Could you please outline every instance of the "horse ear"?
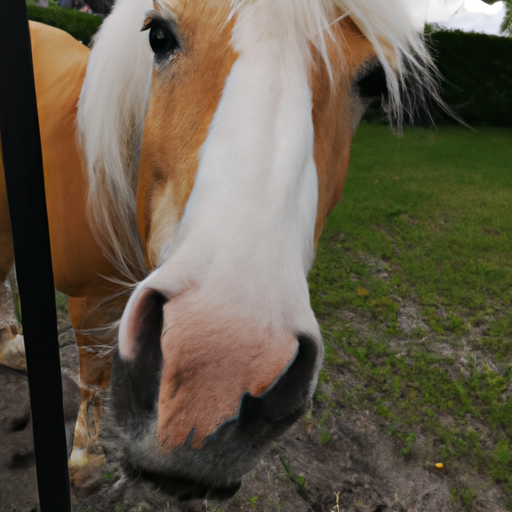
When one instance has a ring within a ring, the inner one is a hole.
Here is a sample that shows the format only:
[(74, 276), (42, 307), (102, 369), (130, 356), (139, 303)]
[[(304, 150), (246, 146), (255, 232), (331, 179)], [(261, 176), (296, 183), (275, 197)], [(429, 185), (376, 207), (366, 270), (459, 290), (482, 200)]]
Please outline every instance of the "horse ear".
[(160, 0), (153, 0), (153, 8), (157, 11), (162, 14), (164, 13), (164, 8), (160, 2), (158, 1)]
[(142, 251), (135, 257), (122, 253), (122, 247), (140, 248), (136, 226), (135, 200), (143, 126), (151, 89), (153, 55), (147, 41), (147, 34), (140, 32), (146, 11), (152, 8), (152, 0), (119, 0), (95, 37), (78, 106), (78, 131), (87, 167), (89, 182), (89, 209), (95, 233), (105, 233), (100, 241), (110, 259), (126, 274), (130, 274), (129, 267), (144, 268)]

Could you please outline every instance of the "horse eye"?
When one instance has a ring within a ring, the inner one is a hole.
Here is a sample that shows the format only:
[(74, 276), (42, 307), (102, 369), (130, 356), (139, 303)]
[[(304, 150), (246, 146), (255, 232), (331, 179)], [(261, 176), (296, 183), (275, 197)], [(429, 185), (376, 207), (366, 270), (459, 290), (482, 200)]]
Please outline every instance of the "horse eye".
[(180, 49), (180, 45), (176, 37), (170, 27), (164, 22), (159, 20), (153, 19), (149, 23), (145, 24), (142, 30), (149, 30), (149, 42), (152, 50), (158, 60), (162, 60), (166, 59), (173, 53)]
[(385, 99), (387, 99), (388, 93), (387, 83), (385, 73), (383, 68), (379, 63), (366, 71), (362, 77), (356, 80), (354, 87), (356, 93), (363, 99), (381, 98), (383, 95)]

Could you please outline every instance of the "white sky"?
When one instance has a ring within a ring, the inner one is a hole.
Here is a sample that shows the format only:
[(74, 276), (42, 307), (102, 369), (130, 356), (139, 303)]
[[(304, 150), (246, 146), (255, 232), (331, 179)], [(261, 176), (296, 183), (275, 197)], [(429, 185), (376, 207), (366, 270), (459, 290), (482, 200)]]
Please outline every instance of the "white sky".
[(480, 0), (409, 0), (410, 3), (418, 20), (419, 25), (422, 26), (425, 21), (437, 23), (444, 27), (468, 31), (483, 32), (491, 34), (500, 34), (499, 28), (505, 14), (504, 3), (500, 1), (492, 5), (488, 5)]

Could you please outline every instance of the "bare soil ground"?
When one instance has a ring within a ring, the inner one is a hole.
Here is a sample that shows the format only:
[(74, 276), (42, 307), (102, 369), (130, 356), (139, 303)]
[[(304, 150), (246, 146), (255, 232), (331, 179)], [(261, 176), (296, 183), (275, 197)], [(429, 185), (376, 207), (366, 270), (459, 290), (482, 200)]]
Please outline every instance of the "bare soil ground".
[[(395, 442), (383, 430), (380, 419), (372, 412), (343, 406), (340, 399), (338, 406), (340, 415), (330, 416), (328, 426), (313, 419), (323, 417), (325, 404), (314, 401), (310, 414), (264, 453), (258, 466), (245, 477), (240, 491), (231, 499), (224, 501), (206, 499), (183, 502), (142, 479), (128, 473), (122, 464), (120, 455), (109, 450), (107, 464), (83, 480), (80, 487), (75, 487), (72, 494), (74, 512), (211, 511), (233, 512), (241, 510), (307, 512), (377, 512), (381, 511), (426, 512), (463, 510), (461, 503), (452, 498), (451, 491), (458, 483), (459, 475), (449, 470), (440, 470), (435, 467), (435, 460), (427, 460), (430, 447), (420, 438), (407, 458), (400, 454)], [(24, 374), (0, 366), (0, 512), (39, 512), (29, 405), (27, 378)], [(500, 512), (506, 510), (500, 489), (475, 477), (476, 481), (468, 481), (467, 485), (482, 489), (478, 498), (472, 502), (471, 510), (481, 512)], [(77, 351), (68, 319), (62, 314), (60, 321), (62, 366), (68, 374), (77, 374)], [(331, 434), (327, 439), (321, 435), (326, 429)]]

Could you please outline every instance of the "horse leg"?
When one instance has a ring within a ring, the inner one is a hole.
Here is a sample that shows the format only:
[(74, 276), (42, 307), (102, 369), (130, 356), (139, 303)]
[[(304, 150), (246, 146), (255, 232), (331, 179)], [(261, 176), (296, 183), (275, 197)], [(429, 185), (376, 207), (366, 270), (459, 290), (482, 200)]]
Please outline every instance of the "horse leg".
[(102, 412), (102, 401), (106, 389), (110, 382), (111, 361), (114, 339), (109, 324), (119, 319), (126, 301), (117, 299), (83, 298), (68, 297), (68, 310), (76, 335), (79, 353), (80, 371), (80, 388), (81, 402), (75, 429), (73, 449), (70, 460), (71, 474), (75, 473), (75, 484), (80, 487), (80, 477), (76, 474), (87, 474), (104, 462), (103, 452), (98, 442)]
[(26, 372), (26, 365), (24, 344), (23, 337), (19, 332), (19, 325), (15, 310), (11, 285), (9, 279), (5, 279), (3, 283), (0, 287), (0, 364), (7, 366), (20, 371)]
[(26, 371), (26, 366), (23, 339), (19, 332), (19, 326), (15, 311), (12, 294), (11, 286), (9, 282), (8, 276), (13, 266), (14, 259), (8, 207), (5, 180), (2, 163), (2, 154), (0, 149), (0, 364), (11, 367), (17, 370)]

